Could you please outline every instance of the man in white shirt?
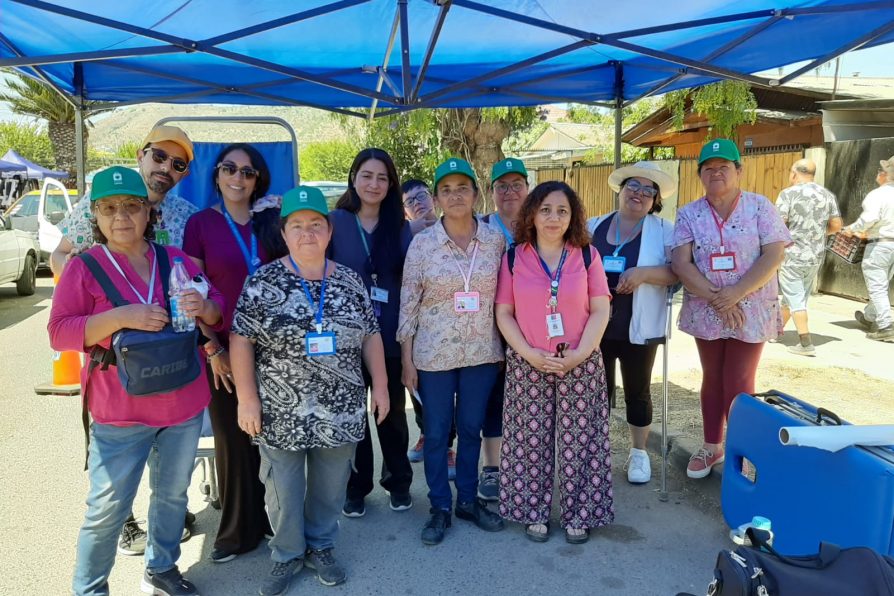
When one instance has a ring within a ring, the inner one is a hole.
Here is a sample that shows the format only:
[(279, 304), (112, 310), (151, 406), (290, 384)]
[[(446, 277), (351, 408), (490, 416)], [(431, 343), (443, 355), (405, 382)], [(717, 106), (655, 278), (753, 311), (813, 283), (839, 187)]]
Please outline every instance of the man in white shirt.
[(853, 235), (865, 233), (870, 242), (866, 248), (862, 265), (862, 269), (870, 301), (864, 311), (855, 313), (855, 319), (868, 330), (867, 337), (876, 341), (894, 342), (894, 326), (889, 297), (889, 285), (894, 273), (894, 156), (887, 160), (881, 160), (878, 181), (881, 185), (868, 193), (862, 204), (862, 212), (856, 222), (842, 229), (842, 233)]

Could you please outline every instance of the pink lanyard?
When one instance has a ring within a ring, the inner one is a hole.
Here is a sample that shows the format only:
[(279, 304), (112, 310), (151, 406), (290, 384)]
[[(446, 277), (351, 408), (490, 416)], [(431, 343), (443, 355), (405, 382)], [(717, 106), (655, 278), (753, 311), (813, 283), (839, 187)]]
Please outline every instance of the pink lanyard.
[(468, 293), (470, 290), (470, 283), (479, 247), (479, 240), (474, 239), (475, 246), (472, 255), (468, 273), (464, 272), (460, 263), (452, 247), (449, 247), (450, 253), (463, 279), (464, 285), (464, 292)]
[(718, 229), (720, 237), (720, 254), (726, 254), (723, 236), (723, 229), (727, 221), (731, 218), (737, 207), (739, 200), (743, 194), (740, 192), (735, 201), (727, 219), (722, 221), (712, 206), (708, 203), (711, 212)]

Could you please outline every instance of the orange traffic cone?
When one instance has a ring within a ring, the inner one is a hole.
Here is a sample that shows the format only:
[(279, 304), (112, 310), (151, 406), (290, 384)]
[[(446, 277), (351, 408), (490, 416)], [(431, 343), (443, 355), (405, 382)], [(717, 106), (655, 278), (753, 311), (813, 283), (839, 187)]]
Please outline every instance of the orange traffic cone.
[[(80, 395), (80, 371), (82, 366), (81, 355), (78, 351), (68, 351), (60, 352), (56, 351), (53, 356), (53, 368), (52, 381), (34, 386), (35, 392), (39, 395)], [(54, 279), (54, 283), (58, 283), (58, 275)]]

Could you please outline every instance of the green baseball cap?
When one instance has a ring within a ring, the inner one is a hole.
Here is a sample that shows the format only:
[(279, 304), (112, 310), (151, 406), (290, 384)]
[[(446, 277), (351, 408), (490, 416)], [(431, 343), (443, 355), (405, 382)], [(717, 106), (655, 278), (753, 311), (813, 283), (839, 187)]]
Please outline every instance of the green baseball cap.
[(453, 174), (461, 174), (467, 176), (477, 185), (476, 176), (472, 167), (468, 162), (460, 158), (451, 158), (438, 166), (435, 171), (433, 188), (436, 190), (439, 181), (446, 176)]
[(297, 211), (308, 210), (314, 211), (324, 216), (328, 216), (329, 210), (325, 199), (319, 188), (307, 186), (299, 186), (286, 192), (283, 196), (280, 214), (283, 219)]
[(516, 173), (521, 175), (526, 178), (528, 177), (528, 173), (524, 164), (521, 160), (514, 158), (506, 158), (492, 165), (491, 178), (492, 185), (497, 180), (503, 176), (510, 173)]
[(702, 148), (700, 154), (698, 163), (699, 165), (708, 160), (714, 158), (724, 159), (730, 161), (741, 161), (740, 153), (735, 143), (731, 140), (722, 138), (718, 138), (707, 142)]
[(101, 171), (94, 175), (90, 195), (92, 202), (111, 196), (125, 195), (148, 199), (148, 192), (141, 175), (132, 169), (121, 166), (114, 166)]

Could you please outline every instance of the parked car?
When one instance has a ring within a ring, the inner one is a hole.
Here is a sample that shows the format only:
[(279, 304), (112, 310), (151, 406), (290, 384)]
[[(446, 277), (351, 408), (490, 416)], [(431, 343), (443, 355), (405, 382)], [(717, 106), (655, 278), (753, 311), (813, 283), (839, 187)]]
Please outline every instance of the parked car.
[(79, 197), (76, 190), (69, 190), (56, 180), (47, 178), (40, 191), (31, 191), (22, 196), (6, 210), (6, 216), (12, 220), (15, 229), (34, 234), (37, 238), (40, 249), (38, 266), (47, 265), (50, 254), (55, 250), (63, 237), (59, 224), (77, 202)]
[(14, 229), (12, 219), (5, 216), (0, 216), (0, 283), (15, 282), (18, 295), (24, 296), (32, 295), (35, 291), (37, 266), (40, 249), (36, 238), (33, 234), (20, 230)]

